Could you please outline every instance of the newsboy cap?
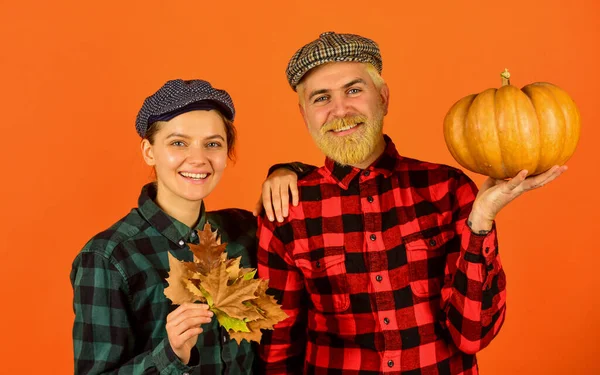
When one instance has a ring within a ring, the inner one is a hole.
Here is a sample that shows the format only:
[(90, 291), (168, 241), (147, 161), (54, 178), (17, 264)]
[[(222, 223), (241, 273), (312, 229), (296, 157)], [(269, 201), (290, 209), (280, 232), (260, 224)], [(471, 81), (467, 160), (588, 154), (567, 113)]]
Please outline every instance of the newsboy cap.
[[(156, 92), (152, 95), (146, 98), (136, 118), (136, 131), (143, 139), (148, 128), (154, 121), (170, 118), (169, 113), (185, 112), (185, 108), (194, 109), (210, 109), (211, 105), (219, 109), (226, 118), (233, 121), (235, 114), (235, 110), (233, 102), (229, 94), (223, 90), (213, 88), (209, 82), (202, 80), (187, 80), (178, 79), (168, 81)], [(205, 102), (209, 105), (193, 105), (200, 102)]]
[(345, 61), (350, 62), (362, 62), (372, 64), (381, 74), (382, 68), (382, 61), (378, 45), (373, 40), (354, 34), (338, 34), (334, 32), (327, 32), (320, 34), (319, 38), (307, 44), (299, 49), (292, 57), (288, 64), (286, 71), (288, 81), (291, 87), (296, 91), (296, 87), (306, 73), (310, 70), (324, 63)]

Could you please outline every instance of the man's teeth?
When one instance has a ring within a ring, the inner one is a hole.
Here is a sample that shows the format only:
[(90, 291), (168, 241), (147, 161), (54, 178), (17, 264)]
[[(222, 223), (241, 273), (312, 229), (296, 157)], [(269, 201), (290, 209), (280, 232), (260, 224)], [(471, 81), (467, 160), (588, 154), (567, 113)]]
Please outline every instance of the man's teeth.
[(199, 174), (195, 173), (181, 172), (180, 174), (185, 177), (189, 178), (198, 179), (204, 179), (209, 175), (206, 173)]
[(359, 123), (355, 123), (357, 124), (350, 124), (340, 128), (332, 130), (335, 132), (340, 132), (344, 131), (349, 130), (359, 125)]

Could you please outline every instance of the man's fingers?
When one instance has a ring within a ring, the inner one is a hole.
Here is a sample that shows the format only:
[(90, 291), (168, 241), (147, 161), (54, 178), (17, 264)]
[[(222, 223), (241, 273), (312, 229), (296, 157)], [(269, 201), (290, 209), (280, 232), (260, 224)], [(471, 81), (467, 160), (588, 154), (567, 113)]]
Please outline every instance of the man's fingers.
[(513, 178), (506, 183), (506, 186), (508, 190), (512, 192), (513, 191), (525, 180), (528, 173), (528, 171), (526, 170), (522, 170)]
[(252, 211), (253, 216), (257, 217), (258, 216), (259, 216), (262, 210), (262, 197), (260, 197), (256, 203)]
[(265, 211), (265, 213), (269, 221), (273, 222), (274, 220), (273, 210), (272, 203), (271, 190), (270, 185), (266, 184), (263, 185), (262, 200), (262, 204)]
[(290, 184), (289, 188), (292, 196), (292, 202), (293, 206), (297, 206), (299, 202), (299, 194), (297, 184), (297, 182), (295, 183)]
[[(282, 217), (280, 221), (284, 221), (282, 220), (287, 217), (289, 213), (289, 193), (288, 186), (285, 186), (281, 185), (280, 189), (281, 202), (277, 205), (280, 205), (282, 210)], [(274, 202), (274, 204), (278, 204), (276, 203)]]
[(567, 170), (567, 166), (558, 167), (560, 166), (555, 166), (546, 172), (538, 176), (533, 177), (530, 181), (526, 181), (528, 186), (526, 186), (527, 190), (530, 190), (542, 187), (552, 181), (558, 177)]

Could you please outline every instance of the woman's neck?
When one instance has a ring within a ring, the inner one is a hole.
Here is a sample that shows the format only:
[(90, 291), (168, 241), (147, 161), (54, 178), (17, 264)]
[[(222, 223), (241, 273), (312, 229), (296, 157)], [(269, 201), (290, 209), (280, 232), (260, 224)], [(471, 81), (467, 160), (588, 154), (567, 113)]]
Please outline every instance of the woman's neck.
[(166, 188), (159, 185), (157, 188), (156, 204), (166, 213), (170, 216), (192, 228), (195, 227), (199, 219), (200, 212), (202, 201), (189, 201), (168, 192)]

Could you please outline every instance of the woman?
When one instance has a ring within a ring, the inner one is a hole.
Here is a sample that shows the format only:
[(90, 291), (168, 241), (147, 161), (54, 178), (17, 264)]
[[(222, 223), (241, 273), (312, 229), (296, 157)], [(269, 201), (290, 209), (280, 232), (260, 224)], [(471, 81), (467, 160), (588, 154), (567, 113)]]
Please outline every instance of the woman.
[(144, 102), (136, 121), (136, 130), (142, 138), (141, 146), (144, 161), (156, 171), (156, 182), (145, 185), (142, 189), (137, 208), (106, 230), (93, 237), (74, 260), (71, 275), (74, 297), (75, 321), (73, 331), (76, 374), (184, 374), (189, 373), (220, 374), (226, 371), (232, 374), (251, 373), (254, 359), (253, 347), (245, 340), (240, 343), (230, 340), (226, 331), (221, 328), (205, 304), (187, 304), (176, 307), (163, 295), (168, 273), (168, 251), (180, 260), (192, 261), (192, 255), (185, 243), (198, 243), (198, 233), (207, 221), (227, 245), (228, 257), (242, 256), (242, 267), (255, 267), (256, 221), (250, 212), (238, 209), (206, 212), (203, 201), (217, 185), (233, 152), (235, 143), (234, 108), (231, 98), (225, 91), (213, 88), (208, 82), (197, 80), (187, 81), (175, 80), (168, 82)]

